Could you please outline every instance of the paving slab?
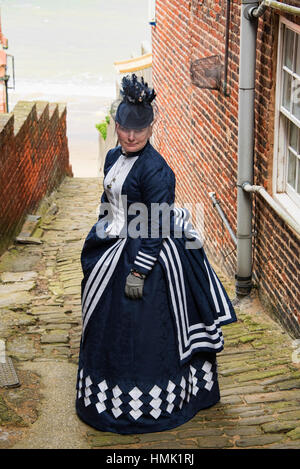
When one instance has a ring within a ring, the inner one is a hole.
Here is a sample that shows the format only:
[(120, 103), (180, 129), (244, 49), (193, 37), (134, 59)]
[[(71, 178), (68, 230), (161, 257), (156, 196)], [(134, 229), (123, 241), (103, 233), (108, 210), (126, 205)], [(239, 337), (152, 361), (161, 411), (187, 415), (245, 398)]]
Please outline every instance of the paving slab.
[(41, 378), (41, 387), (43, 395), (43, 402), (38, 419), (34, 422), (28, 430), (25, 437), (13, 446), (13, 449), (85, 449), (90, 448), (85, 437), (89, 427), (77, 419), (74, 410), (74, 392), (76, 381), (76, 365), (65, 362), (28, 362), (23, 365), (23, 369), (33, 371), (39, 374)]
[[(80, 287), (82, 277), (80, 255), (84, 240), (97, 218), (97, 209), (103, 188), (97, 178), (67, 178), (56, 192), (55, 207), (43, 215), (38, 229), (42, 245), (13, 245), (0, 259), (0, 339), (5, 339), (8, 353), (12, 355), (22, 385), (13, 392), (0, 388), (0, 448), (49, 448), (136, 449), (140, 448), (159, 449), (199, 449), (300, 448), (300, 365), (295, 358), (296, 342), (269, 316), (259, 300), (258, 291), (254, 288), (249, 296), (235, 302), (238, 322), (223, 328), (226, 349), (218, 355), (218, 364), (221, 400), (216, 406), (199, 412), (194, 418), (182, 426), (170, 431), (140, 435), (122, 435), (97, 431), (79, 420), (75, 412), (75, 387), (81, 331), (81, 310)], [(232, 300), (235, 295), (234, 279), (229, 278), (209, 259)]]

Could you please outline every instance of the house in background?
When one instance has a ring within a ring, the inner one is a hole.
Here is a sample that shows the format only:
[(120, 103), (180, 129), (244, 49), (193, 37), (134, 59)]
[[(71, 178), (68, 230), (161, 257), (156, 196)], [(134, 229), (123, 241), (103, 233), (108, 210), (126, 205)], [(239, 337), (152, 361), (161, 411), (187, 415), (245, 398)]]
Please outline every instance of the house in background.
[(152, 57), (151, 48), (150, 44), (145, 40), (141, 45), (141, 54), (137, 56), (133, 54), (130, 58), (120, 61), (115, 61), (114, 64), (116, 71), (118, 74), (118, 79), (116, 83), (116, 96), (119, 96), (119, 90), (120, 84), (122, 77), (128, 74), (135, 73), (138, 77), (143, 76), (145, 83), (146, 81), (151, 88), (152, 84)]
[[(257, 10), (259, 3), (251, 0), (155, 0), (155, 16), (152, 20), (152, 77), (157, 96), (160, 117), (154, 134), (155, 145), (173, 169), (177, 178), (176, 196), (178, 203), (202, 204), (204, 213), (204, 248), (232, 276), (248, 285), (248, 294), (254, 284), (258, 289), (260, 299), (293, 337), (299, 337), (300, 328), (299, 263), (300, 200), (300, 0), (285, 0), (288, 5), (270, 0), (263, 1), (256, 19), (251, 8)], [(251, 272), (249, 276), (239, 276), (238, 265), (243, 269), (239, 247), (245, 241), (251, 248)], [(255, 71), (252, 88), (246, 83), (251, 77), (244, 62), (252, 52)], [(251, 206), (250, 231), (242, 233), (249, 220), (244, 221), (243, 202)], [(243, 174), (246, 152), (252, 162), (246, 178)], [(245, 138), (244, 127), (248, 121), (252, 127)], [(251, 27), (249, 41), (243, 36)]]
[[(145, 40), (140, 47), (140, 55), (132, 53), (130, 58), (114, 62), (114, 66), (117, 73), (116, 88), (116, 99), (112, 101), (111, 106), (116, 107), (118, 103), (118, 99), (120, 98), (120, 87), (122, 79), (126, 75), (134, 73), (139, 77), (143, 76), (144, 80), (152, 88), (152, 56), (150, 44)], [(97, 172), (100, 177), (103, 178), (104, 165), (107, 152), (118, 144), (118, 140), (115, 128), (115, 124), (113, 119), (109, 119), (109, 121), (104, 121), (99, 125), (105, 127), (105, 134), (99, 132), (98, 140), (99, 144), (97, 168)], [(115, 109), (109, 109), (114, 113)]]

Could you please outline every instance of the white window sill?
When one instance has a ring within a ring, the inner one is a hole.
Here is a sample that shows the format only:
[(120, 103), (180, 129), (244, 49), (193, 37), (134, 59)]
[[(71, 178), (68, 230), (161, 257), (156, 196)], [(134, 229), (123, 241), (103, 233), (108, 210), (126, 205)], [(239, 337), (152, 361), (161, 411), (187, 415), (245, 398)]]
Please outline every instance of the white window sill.
[(300, 209), (290, 197), (285, 193), (276, 193), (272, 195), (275, 202), (276, 201), (286, 212), (295, 222), (298, 226), (299, 233), (300, 231)]

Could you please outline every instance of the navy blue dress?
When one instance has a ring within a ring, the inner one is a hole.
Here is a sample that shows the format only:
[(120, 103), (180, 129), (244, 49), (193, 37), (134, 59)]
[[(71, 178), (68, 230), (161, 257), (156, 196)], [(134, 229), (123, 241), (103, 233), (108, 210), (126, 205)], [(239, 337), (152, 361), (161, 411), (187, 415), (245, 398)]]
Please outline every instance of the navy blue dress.
[[(236, 315), (226, 292), (206, 256), (200, 237), (189, 220), (190, 213), (187, 209), (174, 206), (175, 192), (175, 174), (163, 158), (148, 141), (139, 155), (123, 156), (120, 145), (109, 151), (106, 157), (104, 172), (104, 190), (101, 201), (99, 218), (88, 234), (82, 250), (81, 261), (84, 276), (81, 284), (82, 312), (82, 335), (80, 349), (77, 383), (76, 410), (79, 417), (88, 424), (100, 430), (128, 434), (162, 431), (176, 427), (191, 419), (199, 410), (213, 405), (220, 400), (217, 370), (216, 353), (221, 352), (224, 346), (221, 326), (236, 321)], [(125, 294), (126, 278), (133, 267), (146, 274), (142, 299), (130, 299)], [(165, 224), (160, 214), (157, 219), (155, 236), (149, 236), (150, 225), (154, 218), (151, 208), (152, 203), (166, 203), (169, 208), (170, 229), (164, 230)], [(131, 228), (136, 225), (139, 230), (143, 224), (134, 224), (140, 211), (130, 211), (130, 206), (138, 208), (141, 201), (148, 209), (141, 218), (147, 222), (147, 236), (135, 236)], [(105, 212), (101, 209), (108, 206), (110, 210)]]

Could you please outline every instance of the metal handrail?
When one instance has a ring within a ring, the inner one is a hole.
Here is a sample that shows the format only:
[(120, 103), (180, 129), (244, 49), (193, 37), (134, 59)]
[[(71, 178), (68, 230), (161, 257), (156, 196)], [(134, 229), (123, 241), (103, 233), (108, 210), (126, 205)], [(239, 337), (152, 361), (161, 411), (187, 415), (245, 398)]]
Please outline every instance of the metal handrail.
[(236, 246), (237, 244), (237, 240), (236, 236), (231, 227), (226, 217), (219, 204), (219, 202), (215, 197), (215, 192), (209, 192), (209, 194), (208, 194), (211, 199), (213, 203), (213, 205), (217, 210), (220, 216), (224, 223), (227, 228), (230, 235)]

